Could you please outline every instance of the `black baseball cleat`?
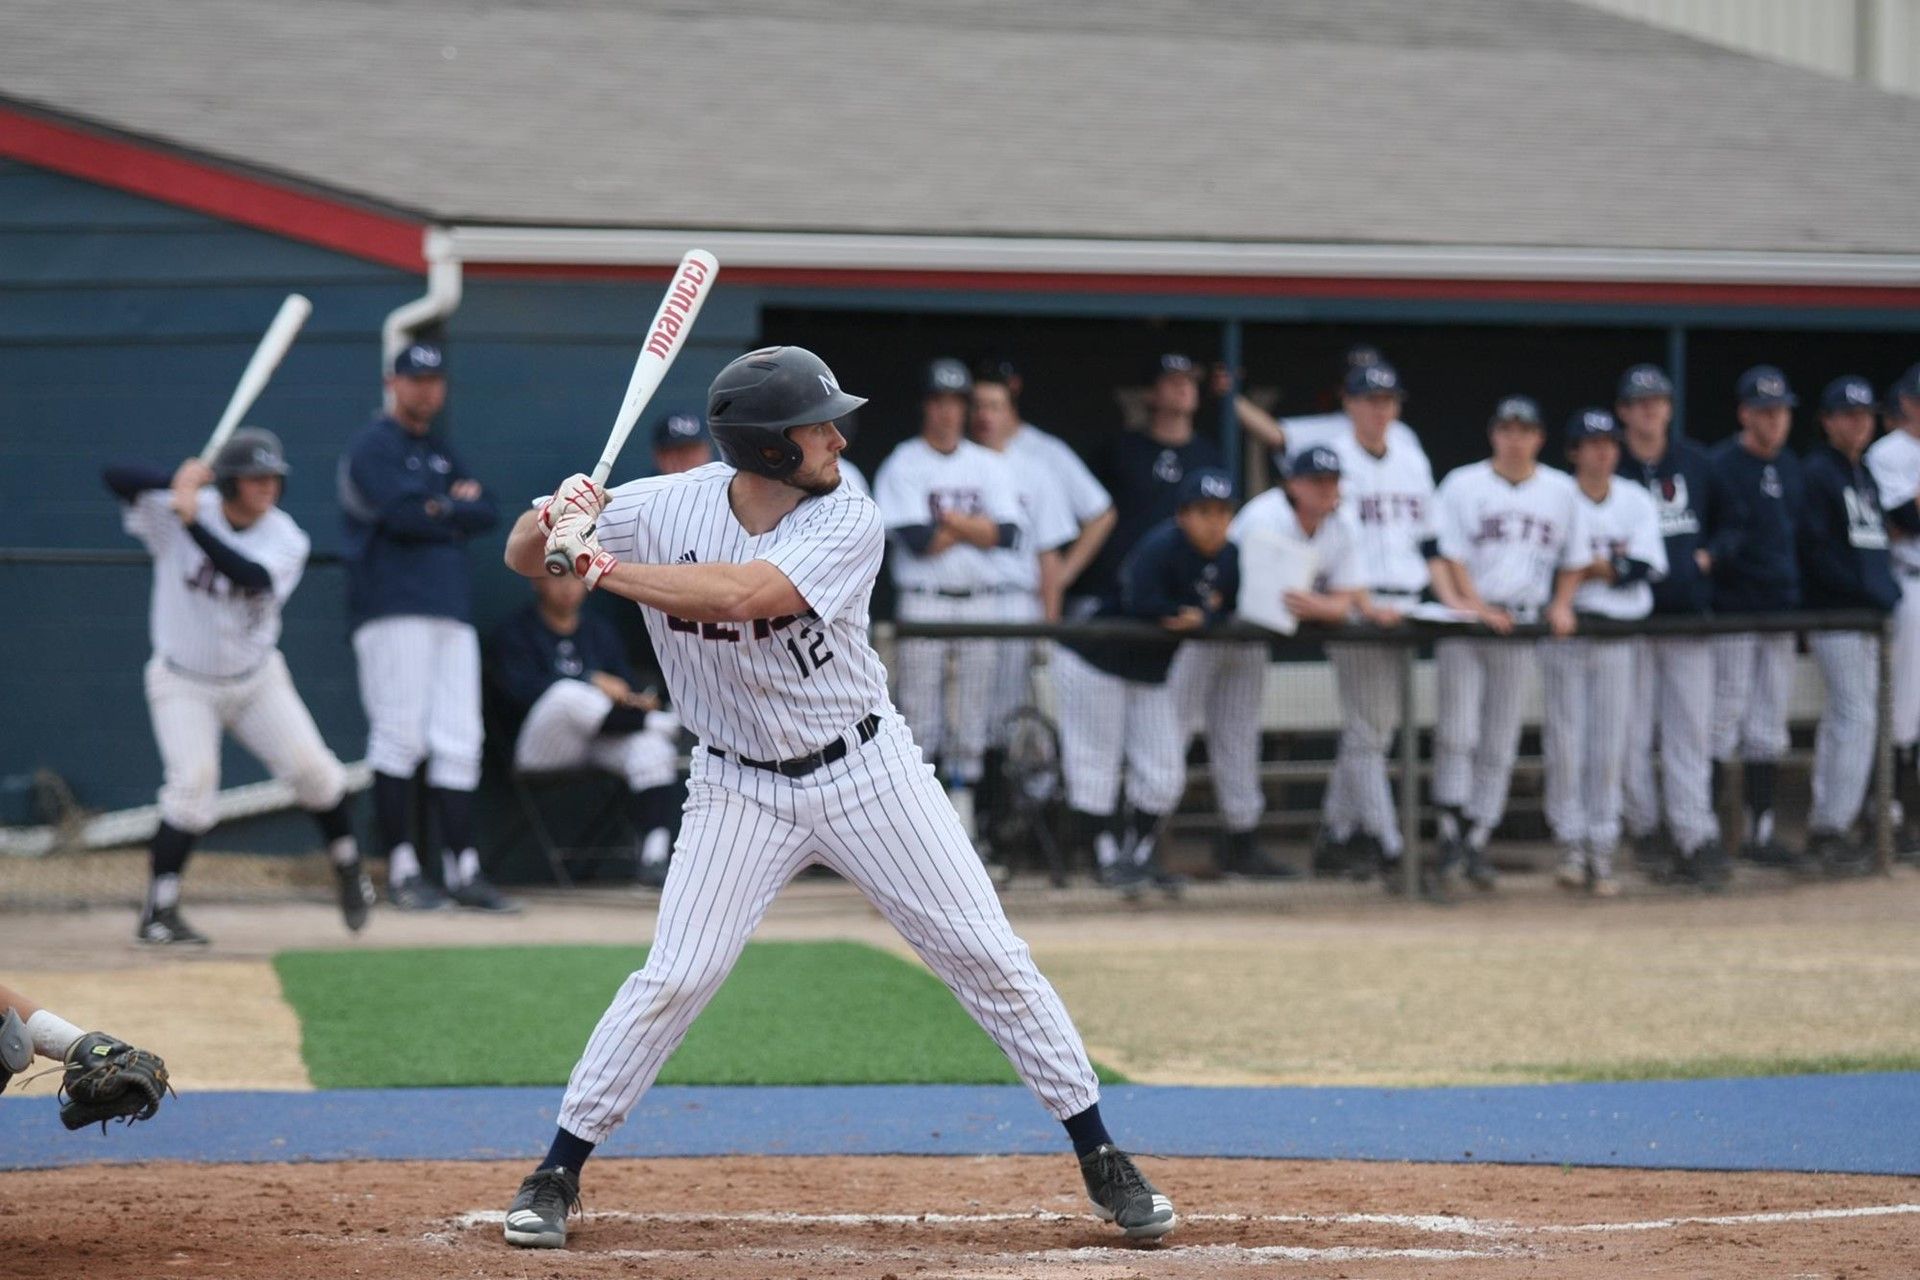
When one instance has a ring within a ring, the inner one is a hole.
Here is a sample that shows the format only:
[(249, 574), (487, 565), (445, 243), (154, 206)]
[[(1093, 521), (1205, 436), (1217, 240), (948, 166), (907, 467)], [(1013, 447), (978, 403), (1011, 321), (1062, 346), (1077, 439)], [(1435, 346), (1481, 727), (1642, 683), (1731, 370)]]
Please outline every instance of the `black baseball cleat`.
[(667, 878), (669, 862), (664, 859), (654, 862), (640, 862), (635, 875), (635, 883), (642, 887), (656, 890), (663, 888)]
[(1483, 891), (1492, 891), (1497, 885), (1497, 875), (1488, 858), (1486, 848), (1468, 842), (1465, 847), (1465, 878), (1476, 888)]
[(1097, 880), (1102, 887), (1117, 890), (1125, 896), (1137, 896), (1148, 878), (1146, 870), (1128, 858), (1124, 858), (1097, 870)]
[(1838, 878), (1865, 874), (1873, 868), (1873, 853), (1867, 846), (1856, 842), (1841, 832), (1821, 831), (1809, 833), (1806, 859), (1807, 869), (1820, 871), (1829, 876)]
[(337, 882), (338, 900), (343, 919), (349, 930), (357, 933), (364, 927), (376, 898), (374, 889), (361, 861), (357, 859), (345, 865), (335, 864), (334, 869)]
[(1708, 841), (1685, 853), (1677, 853), (1674, 858), (1669, 878), (1672, 883), (1680, 885), (1694, 885), (1710, 892), (1724, 891), (1731, 877), (1730, 859), (1718, 841)]
[(540, 1169), (524, 1179), (505, 1216), (504, 1237), (509, 1244), (533, 1248), (564, 1248), (567, 1236), (567, 1219), (570, 1213), (580, 1209), (578, 1173), (563, 1167)]
[(441, 890), (422, 876), (417, 875), (389, 885), (389, 897), (392, 905), (401, 910), (418, 912), (435, 911), (450, 908), (451, 902)]
[(1172, 1231), (1178, 1222), (1171, 1199), (1160, 1193), (1141, 1173), (1129, 1155), (1111, 1144), (1104, 1144), (1080, 1159), (1080, 1167), (1089, 1197), (1099, 1217), (1120, 1227), (1130, 1239), (1157, 1239)]
[(483, 877), (476, 876), (453, 890), (450, 895), (454, 903), (461, 907), (486, 913), (508, 915), (521, 913), (522, 908), (519, 903), (505, 897)]
[(1239, 878), (1261, 880), (1282, 880), (1299, 878), (1299, 873), (1295, 869), (1272, 859), (1258, 844), (1252, 831), (1224, 833), (1219, 850), (1219, 866), (1223, 878)]
[(1385, 857), (1384, 846), (1377, 836), (1364, 832), (1357, 832), (1348, 843), (1348, 877), (1355, 882), (1365, 882), (1373, 877)]
[(1311, 872), (1316, 877), (1337, 877), (1346, 875), (1350, 867), (1352, 848), (1352, 838), (1336, 838), (1329, 830), (1323, 827), (1317, 833), (1312, 847), (1311, 860)]
[(150, 908), (143, 912), (136, 933), (136, 940), (145, 945), (165, 946), (172, 945), (207, 945), (211, 940), (186, 922), (176, 906), (158, 909)]

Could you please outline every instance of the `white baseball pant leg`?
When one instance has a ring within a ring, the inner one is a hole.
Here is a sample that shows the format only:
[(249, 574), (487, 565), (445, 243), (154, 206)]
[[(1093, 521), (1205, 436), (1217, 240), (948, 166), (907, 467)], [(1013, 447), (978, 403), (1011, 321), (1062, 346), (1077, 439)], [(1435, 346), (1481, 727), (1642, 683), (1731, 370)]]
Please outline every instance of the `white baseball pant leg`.
[(1545, 697), (1546, 796), (1549, 821), (1557, 840), (1590, 849), (1595, 871), (1609, 875), (1620, 832), (1624, 768), (1637, 654), (1637, 642), (1623, 639), (1575, 639), (1542, 641), (1538, 650)]
[(1357, 828), (1379, 839), (1388, 856), (1398, 856), (1404, 846), (1387, 771), (1387, 753), (1399, 723), (1404, 673), (1400, 652), (1389, 646), (1328, 644), (1327, 654), (1334, 673), (1343, 718), (1334, 771), (1324, 804), (1326, 825), (1335, 837), (1344, 837)]
[(1436, 723), (1434, 735), (1433, 798), (1440, 805), (1465, 809), (1473, 782), (1473, 757), (1480, 733), (1484, 669), (1478, 659), (1475, 642), (1462, 639), (1439, 640), (1434, 646), (1437, 689)]
[(730, 970), (779, 888), (808, 863), (822, 862), (854, 882), (957, 996), (1053, 1116), (1064, 1120), (1098, 1101), (1098, 1085), (1072, 1020), (1006, 919), (987, 875), (940, 787), (898, 718), (890, 713), (875, 739), (806, 778), (786, 779), (697, 751), (686, 816), (662, 896), (658, 928), (645, 968), (627, 978), (598, 1024), (569, 1082), (558, 1120), (564, 1129), (589, 1141), (602, 1142), (633, 1108)]
[(1716, 639), (1715, 731), (1714, 758), (1724, 761), (1775, 761), (1784, 756), (1789, 745), (1787, 719), (1795, 646), (1792, 633), (1744, 633)]
[(1210, 771), (1222, 820), (1228, 832), (1252, 831), (1257, 825), (1266, 805), (1259, 774), (1261, 730), (1268, 649), (1263, 642), (1187, 643), (1178, 649), (1166, 683), (1181, 721), (1180, 733), (1183, 746), (1198, 732), (1206, 736)]
[(1459, 807), (1474, 825), (1492, 830), (1503, 817), (1518, 745), (1528, 675), (1533, 666), (1533, 645), (1478, 639), (1442, 641), (1435, 645), (1440, 688), (1435, 760), (1435, 799)]
[(377, 772), (408, 778), (426, 760), (429, 785), (454, 790), (474, 790), (479, 778), (483, 733), (480, 702), (480, 657), (477, 635), (469, 624), (446, 618), (408, 616), (378, 618), (362, 624), (353, 634), (363, 704), (369, 723), (368, 764)]
[[(897, 682), (900, 708), (928, 760), (937, 763), (948, 780), (978, 781), (987, 740), (997, 661), (997, 643), (991, 639), (915, 640), (900, 641)], [(902, 620), (960, 622), (997, 620), (1001, 597), (986, 592), (967, 597), (943, 597), (934, 593), (901, 593), (898, 613)]]
[(333, 809), (345, 794), (345, 774), (339, 760), (327, 746), (293, 682), (283, 656), (276, 650), (232, 698), (225, 722), (239, 742), (260, 760), (275, 777), (290, 784), (301, 807), (317, 813)]
[(1049, 664), (1056, 692), (1056, 716), (1060, 737), (1061, 763), (1067, 801), (1072, 809), (1103, 816), (1114, 814), (1118, 806), (1122, 770), (1126, 758), (1127, 682), (1094, 667), (1065, 645), (1054, 646)]
[(1125, 746), (1125, 796), (1133, 808), (1156, 814), (1168, 814), (1178, 804), (1185, 787), (1186, 736), (1182, 734), (1180, 712), (1168, 683), (1122, 682), (1126, 712), (1123, 739)]
[[(1009, 723), (1014, 712), (1033, 703), (1032, 675), (1036, 660), (1037, 641), (1030, 639), (1000, 639), (992, 642), (994, 657), (988, 739), (991, 746), (1003, 748), (1007, 745)], [(997, 596), (997, 620), (1010, 623), (1036, 623), (1042, 620), (1044, 610), (1037, 595), (1024, 592), (1008, 592)]]
[(577, 679), (559, 679), (547, 687), (529, 710), (516, 739), (514, 752), (515, 768), (533, 772), (568, 770), (585, 766), (591, 759), (591, 749), (596, 733), (614, 706), (612, 698), (593, 684)]
[(162, 820), (178, 830), (197, 835), (213, 827), (216, 817), (215, 801), (220, 781), (220, 743), (222, 719), (219, 684), (176, 673), (156, 654), (144, 666), (144, 687), (164, 778), (157, 797)]
[(1859, 814), (1873, 768), (1878, 690), (1878, 637), (1868, 633), (1827, 631), (1810, 634), (1809, 643), (1821, 671), (1826, 695), (1825, 708), (1818, 724), (1812, 782), (1811, 831), (1847, 832)]
[(1715, 639), (1707, 636), (1671, 636), (1658, 639), (1653, 645), (1659, 673), (1657, 686), (1661, 776), (1669, 832), (1680, 849), (1691, 850), (1721, 838), (1712, 790), (1712, 734), (1718, 699)]
[(1630, 642), (1636, 650), (1626, 723), (1626, 759), (1623, 776), (1623, 817), (1628, 836), (1635, 838), (1651, 835), (1661, 824), (1662, 801), (1655, 760), (1660, 716), (1657, 700), (1661, 674), (1660, 638), (1636, 638)]
[(1545, 758), (1545, 801), (1549, 826), (1556, 840), (1564, 846), (1585, 847), (1589, 829), (1586, 807), (1589, 735), (1587, 690), (1590, 642), (1582, 638), (1546, 639), (1538, 645), (1544, 700), (1543, 746)]
[(1891, 689), (1893, 706), (1892, 739), (1896, 747), (1910, 747), (1920, 743), (1920, 575), (1902, 572), (1899, 576), (1903, 594), (1894, 614)]

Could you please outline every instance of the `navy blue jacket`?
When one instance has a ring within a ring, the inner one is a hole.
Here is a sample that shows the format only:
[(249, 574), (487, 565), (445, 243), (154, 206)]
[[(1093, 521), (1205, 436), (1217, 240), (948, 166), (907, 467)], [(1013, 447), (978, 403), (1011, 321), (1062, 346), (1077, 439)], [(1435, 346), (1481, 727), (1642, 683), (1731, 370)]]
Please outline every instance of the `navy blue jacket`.
[(1076, 595), (1107, 595), (1118, 589), (1118, 570), (1128, 554), (1148, 530), (1174, 515), (1177, 489), (1185, 473), (1203, 467), (1225, 468), (1219, 446), (1197, 434), (1183, 446), (1159, 445), (1143, 433), (1127, 432), (1116, 442), (1104, 479), (1113, 498), (1116, 520), (1114, 530), (1092, 566), (1073, 588)]
[(1851, 462), (1831, 445), (1823, 444), (1808, 452), (1803, 461), (1806, 506), (1798, 528), (1804, 604), (1813, 609), (1868, 608), (1890, 612), (1900, 599), (1901, 590), (1892, 573), (1886, 529), (1878, 503), (1877, 488), (1863, 463)]
[(490, 646), (491, 680), (501, 696), (502, 709), (511, 715), (516, 725), (523, 720), (539, 697), (559, 679), (584, 679), (592, 672), (604, 672), (632, 683), (634, 677), (616, 629), (611, 622), (589, 609), (582, 609), (577, 630), (570, 636), (561, 636), (549, 628), (534, 604), (529, 604), (502, 621), (492, 634)]
[[(1229, 541), (1218, 555), (1209, 559), (1196, 550), (1171, 518), (1150, 529), (1122, 564), (1118, 593), (1103, 599), (1095, 618), (1123, 617), (1155, 621), (1178, 614), (1183, 608), (1198, 607), (1205, 612), (1209, 626), (1235, 609), (1240, 581), (1237, 546)], [(1163, 684), (1181, 636), (1167, 632), (1164, 639), (1142, 642), (1103, 640), (1065, 641), (1074, 651), (1098, 669), (1130, 681)]]
[(469, 538), (492, 528), (498, 519), (495, 505), (488, 495), (469, 501), (452, 500), (448, 491), (455, 482), (473, 477), (448, 444), (434, 435), (414, 437), (390, 417), (380, 415), (349, 442), (337, 478), (344, 519), (350, 625), (386, 616), (421, 615), (468, 621), (471, 615), (471, 583), (464, 545)]
[(1705, 544), (1712, 526), (1710, 469), (1706, 452), (1688, 439), (1671, 437), (1665, 454), (1654, 464), (1643, 463), (1622, 446), (1618, 474), (1647, 488), (1659, 514), (1669, 567), (1666, 577), (1652, 584), (1655, 614), (1699, 614), (1712, 608), (1712, 584), (1695, 561), (1695, 552)]
[(1713, 606), (1721, 612), (1763, 612), (1793, 610), (1801, 605), (1797, 527), (1806, 510), (1804, 482), (1797, 458), (1785, 451), (1766, 461), (1749, 452), (1735, 435), (1714, 447), (1709, 456), (1712, 479), (1711, 507), (1715, 518), (1708, 546), (1712, 558)]

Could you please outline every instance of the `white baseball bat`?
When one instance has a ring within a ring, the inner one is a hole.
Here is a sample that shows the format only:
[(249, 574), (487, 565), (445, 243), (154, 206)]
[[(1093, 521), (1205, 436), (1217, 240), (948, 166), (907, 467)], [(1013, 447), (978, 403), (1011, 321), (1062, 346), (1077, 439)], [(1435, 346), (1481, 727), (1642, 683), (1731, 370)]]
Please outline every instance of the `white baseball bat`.
[[(714, 255), (702, 249), (692, 249), (682, 258), (651, 324), (604, 450), (590, 475), (595, 484), (603, 484), (631, 432), (680, 351), (713, 285), (720, 267)], [(571, 571), (566, 556), (558, 551), (548, 553), (544, 564), (549, 575), (560, 576)]]
[(262, 392), (271, 376), (312, 311), (312, 303), (301, 294), (289, 294), (257, 346), (212, 434), (200, 454), (201, 461), (209, 464)]

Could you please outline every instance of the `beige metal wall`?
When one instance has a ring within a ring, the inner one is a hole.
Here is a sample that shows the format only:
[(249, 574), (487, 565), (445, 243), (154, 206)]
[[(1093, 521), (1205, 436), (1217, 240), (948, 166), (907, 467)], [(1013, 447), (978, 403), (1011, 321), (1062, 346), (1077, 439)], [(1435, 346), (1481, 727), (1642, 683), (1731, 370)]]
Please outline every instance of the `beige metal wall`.
[(1896, 92), (1920, 95), (1920, 0), (1580, 0), (1588, 4), (1752, 54), (1872, 84)]

